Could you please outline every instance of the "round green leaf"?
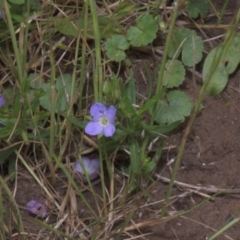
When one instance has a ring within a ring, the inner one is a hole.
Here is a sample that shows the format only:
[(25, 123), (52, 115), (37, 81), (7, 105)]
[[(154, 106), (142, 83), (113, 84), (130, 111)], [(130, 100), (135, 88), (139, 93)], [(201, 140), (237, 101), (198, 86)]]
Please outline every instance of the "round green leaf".
[(163, 80), (163, 84), (169, 88), (177, 87), (182, 84), (185, 78), (185, 69), (181, 62), (177, 60), (168, 60), (165, 66), (165, 70)]
[(167, 94), (166, 101), (159, 101), (158, 104), (159, 107), (156, 114), (155, 121), (161, 124), (171, 124), (178, 121), (184, 121), (185, 117), (190, 115), (192, 107), (192, 103), (188, 95), (185, 93), (178, 90), (174, 90)]
[(110, 39), (109, 37), (105, 43), (104, 47), (106, 51), (106, 53), (109, 59), (115, 60), (116, 62), (120, 62), (124, 60), (126, 57), (125, 50), (128, 49), (129, 45), (128, 41), (127, 40), (124, 36), (116, 34), (114, 34)]

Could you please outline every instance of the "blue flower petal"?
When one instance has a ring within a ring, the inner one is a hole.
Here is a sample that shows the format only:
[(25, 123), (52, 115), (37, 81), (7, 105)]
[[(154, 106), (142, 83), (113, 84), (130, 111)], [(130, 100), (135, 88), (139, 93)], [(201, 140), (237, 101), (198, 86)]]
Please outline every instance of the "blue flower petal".
[(97, 121), (101, 118), (99, 117), (103, 117), (105, 114), (107, 109), (106, 108), (102, 103), (96, 102), (98, 103), (93, 104), (90, 109), (90, 113), (93, 118), (94, 121)]
[(37, 200), (32, 200), (27, 203), (26, 208), (28, 212), (35, 215), (39, 217), (47, 217), (48, 215), (48, 213), (45, 206), (40, 202)]
[(110, 105), (107, 110), (106, 112), (106, 116), (110, 123), (114, 123), (115, 119), (115, 117), (117, 109), (112, 105)]
[(2, 107), (5, 103), (5, 101), (1, 93), (0, 96), (0, 107)]
[[(99, 173), (100, 163), (99, 159), (90, 159), (86, 157), (82, 157), (82, 160), (85, 167), (86, 171), (89, 175), (89, 179), (92, 180), (93, 180), (99, 176)], [(84, 171), (82, 165), (81, 167), (81, 162), (77, 160), (72, 166), (73, 171), (79, 173), (82, 178), (83, 182), (86, 182), (86, 179), (84, 177)]]
[(90, 135), (93, 136), (99, 135), (99, 134), (103, 132), (103, 126), (98, 122), (91, 121), (86, 125), (85, 130), (85, 132)]
[(106, 137), (110, 137), (113, 136), (114, 132), (115, 134), (116, 129), (114, 125), (110, 123), (105, 127), (104, 126), (103, 132), (104, 130), (104, 134)]

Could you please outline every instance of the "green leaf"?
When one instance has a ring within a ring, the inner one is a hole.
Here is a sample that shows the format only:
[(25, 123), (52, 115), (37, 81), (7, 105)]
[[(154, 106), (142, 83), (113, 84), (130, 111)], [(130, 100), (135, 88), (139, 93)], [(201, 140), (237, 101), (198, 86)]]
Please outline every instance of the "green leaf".
[(12, 182), (15, 178), (16, 174), (15, 175), (16, 167), (16, 156), (10, 156), (9, 162), (8, 165), (8, 173), (10, 177), (10, 179)]
[(65, 117), (68, 121), (74, 125), (75, 125), (81, 129), (84, 129), (86, 125), (86, 122), (80, 121), (72, 117), (66, 116)]
[(139, 154), (140, 151), (138, 143), (135, 139), (135, 141), (133, 140), (134, 141), (130, 142), (129, 146), (129, 150), (131, 154), (130, 156), (131, 164), (131, 169), (133, 173), (133, 174), (140, 173), (141, 173), (141, 164)]
[[(85, 26), (85, 20), (82, 18), (76, 19), (78, 20), (73, 21), (70, 19), (63, 20), (59, 21), (56, 21), (55, 25), (57, 30), (63, 34), (69, 36), (73, 37), (77, 37), (79, 34), (79, 32), (84, 30)], [(101, 38), (106, 38), (111, 36), (112, 34), (120, 32), (119, 28), (116, 26), (118, 26), (113, 19), (109, 19), (105, 17), (99, 16), (98, 19), (100, 35)], [(90, 16), (87, 21), (87, 39), (94, 39), (94, 33), (92, 19)]]
[(120, 90), (121, 101), (119, 105), (119, 109), (122, 115), (127, 118), (131, 118), (131, 119), (137, 115), (136, 110), (133, 106), (132, 103), (129, 98), (127, 94), (127, 92), (123, 83), (121, 81), (119, 82)]
[(188, 35), (186, 40), (183, 44), (182, 55), (182, 60), (185, 65), (189, 67), (191, 67), (196, 64), (200, 62), (202, 59), (202, 53), (204, 50), (203, 42), (201, 37), (196, 35), (196, 32), (192, 30), (191, 30)]
[(169, 88), (177, 87), (182, 84), (185, 78), (185, 69), (181, 62), (177, 60), (168, 60), (165, 66), (165, 70), (163, 80), (163, 84), (167, 86)]
[(25, 0), (9, 0), (10, 3), (17, 4), (24, 4), (25, 2)]
[(180, 125), (182, 121), (177, 121), (175, 122), (174, 122), (170, 124), (162, 124), (159, 126), (160, 125), (155, 125), (151, 126), (142, 122), (140, 124), (144, 130), (145, 129), (147, 132), (154, 133), (163, 134), (168, 133), (172, 131)]
[[(208, 93), (214, 96), (215, 96), (222, 92), (225, 87), (226, 87), (228, 80), (229, 76), (228, 75), (233, 73), (236, 69), (238, 66), (240, 62), (240, 35), (239, 33), (234, 36), (234, 37), (229, 46), (227, 50), (223, 55), (221, 60), (208, 84), (207, 89)], [(223, 51), (223, 45), (220, 45), (211, 50), (211, 51), (208, 55), (204, 63), (203, 70), (203, 81), (204, 81), (208, 80), (208, 76), (210, 73), (211, 67), (214, 62), (219, 56), (220, 52)]]
[[(55, 110), (56, 113), (62, 112), (66, 110), (68, 106), (68, 101), (67, 97), (71, 94), (72, 82), (72, 78), (70, 74), (65, 74), (61, 76), (59, 76), (56, 80), (56, 89)], [(42, 107), (48, 110), (52, 109), (51, 108), (51, 103), (50, 99), (51, 89), (50, 83), (46, 83), (48, 84), (42, 84), (42, 88), (45, 92), (44, 97), (43, 95), (40, 99), (40, 103)], [(76, 86), (73, 88), (76, 89)]]
[(9, 148), (8, 148), (0, 152), (0, 164), (3, 164), (5, 160), (6, 159), (13, 153), (18, 146), (14, 146)]
[(137, 25), (135, 28), (134, 26), (130, 27), (127, 33), (127, 38), (134, 47), (138, 47), (142, 45), (146, 45), (152, 42), (156, 37), (156, 33), (158, 29), (158, 25), (157, 21), (153, 18), (153, 16), (148, 13), (144, 13), (137, 18), (136, 23), (137, 21)]
[(197, 18), (199, 14), (202, 17), (206, 17), (206, 16), (208, 12), (208, 0), (203, 0), (199, 1), (193, 0), (188, 0), (187, 3), (186, 10), (191, 18)]
[(182, 52), (182, 61), (185, 65), (190, 67), (200, 62), (202, 58), (202, 53), (204, 49), (202, 38), (198, 36), (194, 30), (184, 28), (182, 29), (175, 29), (173, 32), (172, 39), (171, 37), (168, 55), (171, 58), (175, 57), (176, 58), (178, 57), (181, 52)]
[(164, 101), (160, 100), (158, 103), (159, 107), (156, 114), (155, 121), (161, 124), (171, 124), (178, 121), (184, 121), (185, 117), (190, 115), (192, 107), (192, 104), (190, 99), (187, 94), (178, 90), (177, 90), (169, 92), (166, 97), (166, 101)]
[[(207, 91), (210, 95), (215, 96), (222, 92), (226, 85), (228, 81), (228, 74), (225, 66), (225, 62), (221, 60), (215, 71), (213, 74), (212, 78), (210, 79), (207, 87)], [(218, 58), (220, 52), (222, 48), (222, 46), (218, 46), (211, 50), (211, 51), (208, 55), (204, 63), (203, 70), (203, 81), (204, 81), (208, 80), (208, 76), (210, 73), (211, 67), (216, 58)]]
[(224, 55), (223, 59), (226, 63), (226, 69), (228, 74), (232, 74), (236, 69), (238, 66), (240, 62), (240, 34), (238, 33), (233, 39), (227, 51), (225, 57)]
[(115, 60), (116, 62), (120, 62), (124, 60), (126, 57), (126, 55), (124, 51), (129, 48), (129, 44), (127, 40), (124, 36), (115, 34), (110, 38), (109, 37), (105, 43), (104, 47), (106, 51), (106, 53), (109, 59)]
[(176, 29), (172, 31), (174, 32), (173, 33), (171, 37), (169, 45), (169, 49), (168, 54), (169, 58), (173, 58), (173, 57), (177, 58), (181, 52), (182, 50), (182, 45), (181, 45), (184, 40), (184, 36), (181, 30), (177, 29)]
[(35, 89), (37, 89), (41, 88), (44, 81), (43, 80), (40, 74), (38, 73), (32, 73), (28, 75), (27, 79), (30, 83), (30, 86)]
[(131, 70), (128, 83), (127, 90), (127, 95), (131, 103), (134, 104), (136, 103), (136, 92), (134, 78), (132, 70)]

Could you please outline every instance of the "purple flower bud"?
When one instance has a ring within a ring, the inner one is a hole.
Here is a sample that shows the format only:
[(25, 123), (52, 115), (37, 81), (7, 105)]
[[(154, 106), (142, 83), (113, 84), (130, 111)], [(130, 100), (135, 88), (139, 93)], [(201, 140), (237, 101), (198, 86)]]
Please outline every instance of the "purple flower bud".
[(0, 94), (0, 107), (2, 107), (5, 103), (5, 101), (2, 94)]
[[(100, 163), (99, 159), (90, 159), (86, 157), (82, 157), (82, 161), (84, 165), (86, 172), (87, 173), (88, 173), (90, 181), (91, 180), (93, 180), (99, 176)], [(77, 173), (82, 178), (83, 182), (87, 182), (87, 179), (85, 175), (84, 174), (84, 169), (81, 164), (80, 160), (77, 160), (72, 166), (73, 171)]]
[(35, 216), (43, 218), (48, 216), (49, 215), (46, 209), (46, 208), (42, 203), (37, 200), (32, 200), (28, 202), (26, 206), (27, 211), (31, 214), (35, 215)]

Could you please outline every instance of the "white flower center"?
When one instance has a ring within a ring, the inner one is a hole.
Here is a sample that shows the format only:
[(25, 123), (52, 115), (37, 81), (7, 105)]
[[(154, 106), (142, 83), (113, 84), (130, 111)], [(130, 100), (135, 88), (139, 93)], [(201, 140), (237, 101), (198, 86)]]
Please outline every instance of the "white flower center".
[(101, 117), (100, 120), (100, 124), (104, 126), (107, 126), (109, 124), (109, 120), (105, 117)]

